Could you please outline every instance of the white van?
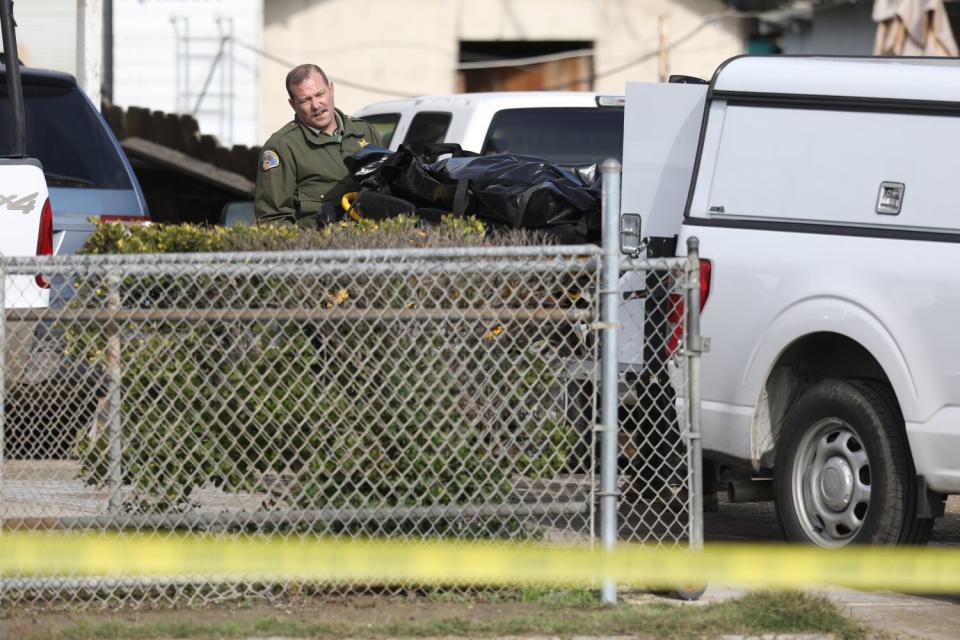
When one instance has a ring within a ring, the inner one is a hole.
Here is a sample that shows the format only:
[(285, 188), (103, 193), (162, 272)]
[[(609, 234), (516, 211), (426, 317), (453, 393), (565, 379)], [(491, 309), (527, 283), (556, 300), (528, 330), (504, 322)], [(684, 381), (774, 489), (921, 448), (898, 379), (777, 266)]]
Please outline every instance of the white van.
[(951, 331), (960, 315), (960, 222), (956, 173), (960, 163), (960, 61), (953, 59), (906, 59), (746, 56), (727, 61), (706, 85), (627, 85), (622, 212), (641, 216), (646, 233), (659, 237), (659, 250), (684, 252), (687, 238), (695, 235), (712, 266), (701, 317), (703, 335), (711, 337), (711, 349), (702, 359), (702, 439), (705, 457), (772, 479), (779, 518), (786, 538), (832, 548), (854, 543), (925, 543), (947, 495), (960, 493), (960, 344)]

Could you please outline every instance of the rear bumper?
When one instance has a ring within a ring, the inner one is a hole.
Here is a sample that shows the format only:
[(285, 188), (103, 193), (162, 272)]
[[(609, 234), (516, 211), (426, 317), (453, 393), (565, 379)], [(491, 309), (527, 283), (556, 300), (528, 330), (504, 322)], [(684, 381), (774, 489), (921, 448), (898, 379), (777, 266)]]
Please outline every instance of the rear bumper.
[(937, 492), (947, 494), (960, 494), (960, 407), (945, 407), (939, 411), (929, 420), (923, 423), (906, 422), (906, 428), (909, 442), (917, 473), (924, 477), (930, 489)]

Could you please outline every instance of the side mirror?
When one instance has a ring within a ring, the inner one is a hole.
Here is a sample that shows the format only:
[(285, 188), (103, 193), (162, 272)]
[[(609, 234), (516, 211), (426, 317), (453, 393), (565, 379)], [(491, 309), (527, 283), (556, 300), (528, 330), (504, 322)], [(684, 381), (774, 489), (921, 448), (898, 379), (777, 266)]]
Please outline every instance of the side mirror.
[(620, 222), (620, 249), (621, 253), (632, 256), (637, 256), (646, 247), (641, 235), (641, 215), (629, 213), (621, 215)]
[(223, 208), (221, 215), (221, 223), (226, 226), (248, 225), (252, 225), (256, 223), (255, 210), (253, 201), (237, 201), (227, 203)]

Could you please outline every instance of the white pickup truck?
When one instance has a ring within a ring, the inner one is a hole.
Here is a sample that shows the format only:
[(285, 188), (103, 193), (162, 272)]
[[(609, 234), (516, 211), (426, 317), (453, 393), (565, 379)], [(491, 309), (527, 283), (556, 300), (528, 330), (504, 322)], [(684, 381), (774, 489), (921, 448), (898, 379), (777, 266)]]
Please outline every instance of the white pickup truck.
[[(2, 88), (9, 98), (9, 107), (6, 111), (6, 121), (0, 125), (10, 127), (9, 148), (0, 149), (0, 218), (3, 222), (0, 237), (0, 256), (50, 255), (53, 251), (53, 221), (47, 186), (43, 170), (38, 160), (25, 156), (25, 143), (24, 110), (18, 60), (14, 57), (5, 58), (3, 75), (7, 82)], [(2, 370), (5, 390), (20, 381), (33, 346), (36, 323), (29, 321), (15, 321), (4, 323), (4, 360)], [(4, 309), (25, 308), (44, 308), (48, 306), (48, 285), (40, 275), (14, 275), (4, 277)], [(0, 26), (4, 52), (17, 51), (15, 31), (11, 2), (0, 2)]]
[(545, 91), (541, 92), (495, 92), (426, 96), (375, 103), (361, 109), (354, 114), (378, 128), (385, 146), (395, 151), (402, 144), (409, 144), (417, 154), (430, 143), (459, 143), (463, 149), (481, 154), (506, 153), (535, 156), (559, 165), (590, 165), (611, 157), (619, 158), (622, 146), (624, 96), (582, 92)]
[(786, 538), (831, 548), (853, 543), (925, 543), (947, 495), (960, 493), (960, 343), (950, 329), (960, 314), (960, 226), (956, 174), (960, 161), (960, 63), (956, 60), (746, 56), (727, 61), (706, 85), (627, 85), (622, 212), (639, 215), (659, 252), (685, 251), (687, 237), (698, 236), (701, 254), (712, 265), (701, 330), (712, 342), (702, 361), (702, 424), (705, 458), (772, 479), (778, 515)]

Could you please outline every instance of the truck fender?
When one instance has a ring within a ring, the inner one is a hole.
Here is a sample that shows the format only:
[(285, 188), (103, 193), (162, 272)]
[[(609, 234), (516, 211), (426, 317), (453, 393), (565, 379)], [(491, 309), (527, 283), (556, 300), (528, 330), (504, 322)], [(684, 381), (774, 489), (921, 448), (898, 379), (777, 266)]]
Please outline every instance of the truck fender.
[(797, 301), (776, 315), (761, 335), (748, 359), (741, 385), (747, 395), (745, 404), (753, 404), (754, 409), (751, 427), (751, 450), (753, 466), (758, 469), (767, 463), (760, 458), (766, 453), (772, 451), (772, 433), (767, 385), (781, 356), (797, 341), (816, 333), (831, 333), (843, 336), (857, 343), (873, 356), (885, 374), (895, 393), (904, 416), (911, 416), (917, 412), (919, 398), (917, 382), (903, 351), (887, 326), (870, 310), (847, 299), (827, 296), (821, 296)]

